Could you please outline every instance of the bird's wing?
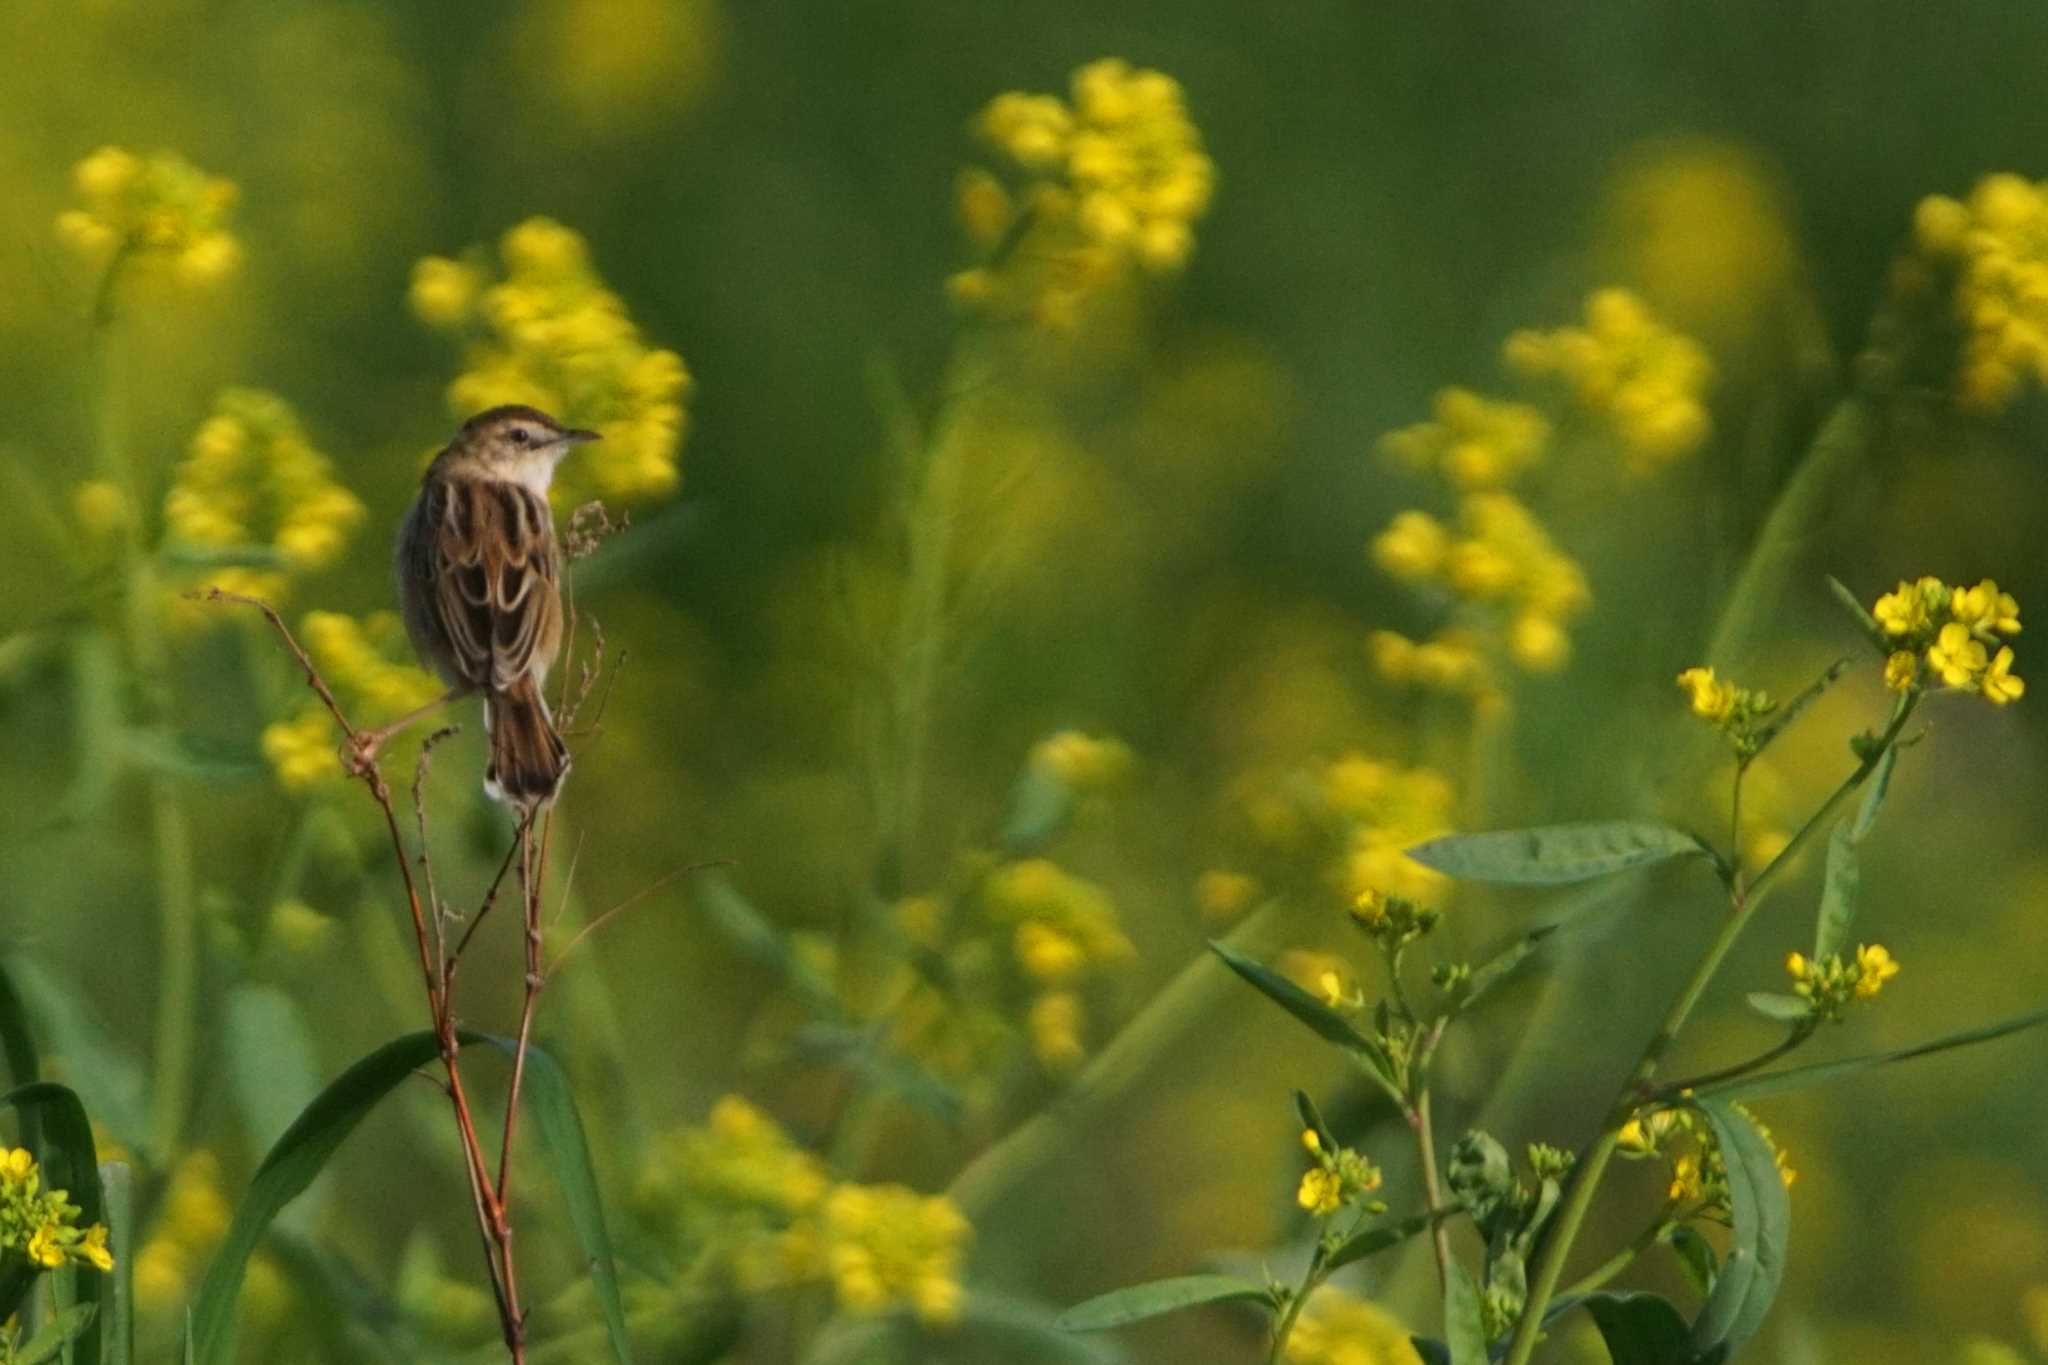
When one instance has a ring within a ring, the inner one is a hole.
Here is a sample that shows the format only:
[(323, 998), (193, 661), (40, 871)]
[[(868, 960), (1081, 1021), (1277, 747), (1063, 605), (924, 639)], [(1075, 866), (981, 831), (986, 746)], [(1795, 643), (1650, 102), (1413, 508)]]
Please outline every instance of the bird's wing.
[(550, 512), (545, 501), (522, 485), (504, 480), (443, 480), (436, 488), (435, 594), (461, 676), (473, 686), (501, 692), (526, 675), (544, 676), (559, 638), (561, 610), (557, 585), (558, 566)]

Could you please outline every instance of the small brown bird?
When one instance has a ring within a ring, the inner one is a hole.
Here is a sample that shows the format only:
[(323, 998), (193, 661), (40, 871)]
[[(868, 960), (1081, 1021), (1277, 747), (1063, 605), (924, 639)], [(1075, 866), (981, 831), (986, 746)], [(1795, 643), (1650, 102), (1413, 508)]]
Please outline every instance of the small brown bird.
[[(596, 432), (567, 428), (531, 406), (500, 406), (472, 417), (431, 464), (399, 535), (394, 565), (402, 616), (417, 654), (451, 689), (432, 709), (481, 691), (491, 748), (484, 788), (494, 798), (527, 812), (554, 799), (571, 761), (542, 694), (543, 683), (561, 645), (563, 616), (558, 587), (560, 562), (547, 493), (555, 467), (575, 445), (600, 438)], [(369, 753), (394, 730), (420, 716), (425, 710), (373, 734)]]

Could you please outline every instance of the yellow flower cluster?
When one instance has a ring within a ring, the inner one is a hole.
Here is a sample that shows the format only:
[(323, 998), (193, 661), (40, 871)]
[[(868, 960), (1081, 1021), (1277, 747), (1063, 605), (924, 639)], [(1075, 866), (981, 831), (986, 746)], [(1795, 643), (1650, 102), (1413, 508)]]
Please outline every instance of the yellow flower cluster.
[(1263, 887), (1257, 878), (1248, 874), (1222, 869), (1208, 869), (1199, 875), (1194, 886), (1194, 899), (1202, 918), (1213, 923), (1224, 923), (1234, 919), (1252, 906), (1263, 893)]
[(1395, 431), (1380, 438), (1380, 453), (1417, 472), (1435, 471), (1460, 490), (1488, 489), (1508, 484), (1543, 457), (1552, 430), (1542, 411), (1523, 403), (1492, 399), (1458, 386), (1441, 389), (1434, 399), (1432, 420)]
[(1887, 684), (1898, 692), (1928, 686), (1930, 678), (1946, 688), (1976, 692), (1995, 705), (2004, 705), (2024, 695), (2024, 680), (2013, 674), (2014, 652), (2003, 640), (2020, 633), (2019, 604), (1989, 578), (1972, 587), (1952, 587), (1931, 576), (1909, 583), (1903, 582), (1875, 602), (1872, 614), (1887, 644), (1892, 646), (1884, 671)]
[(195, 286), (212, 285), (234, 271), (241, 256), (240, 242), (225, 227), (238, 194), (232, 182), (203, 173), (181, 157), (167, 151), (146, 157), (109, 145), (91, 153), (73, 167), (74, 188), (82, 206), (59, 213), (55, 227), (61, 239), (96, 266), (128, 261), (168, 265), (177, 280)]
[(1426, 767), (1401, 768), (1352, 752), (1331, 761), (1322, 769), (1319, 791), (1321, 809), (1342, 826), (1344, 845), (1340, 889), (1348, 904), (1372, 892), (1427, 906), (1439, 905), (1449, 891), (1449, 878), (1407, 857), (1407, 847), (1449, 831), (1456, 792), (1444, 775)]
[(1314, 1163), (1304, 1175), (1297, 1190), (1297, 1204), (1316, 1217), (1327, 1217), (1348, 1206), (1356, 1205), (1383, 1183), (1382, 1172), (1363, 1154), (1345, 1146), (1331, 1152), (1314, 1128), (1302, 1130), (1301, 1141)]
[(742, 1286), (762, 1290), (818, 1281), (830, 1282), (839, 1305), (848, 1312), (870, 1316), (904, 1305), (926, 1322), (943, 1323), (957, 1316), (961, 1298), (960, 1262), (972, 1228), (954, 1204), (942, 1196), (924, 1196), (899, 1185), (834, 1184), (819, 1159), (797, 1146), (771, 1117), (737, 1095), (719, 1099), (703, 1128), (687, 1128), (660, 1142), (636, 1189), (636, 1201), (646, 1210), (676, 1216), (676, 1227), (700, 1232), (713, 1223), (728, 1235)]
[(414, 312), (425, 324), (466, 336), (465, 370), (448, 387), (449, 408), (460, 417), (503, 403), (529, 403), (570, 424), (598, 430), (605, 438), (563, 465), (554, 486), (559, 504), (572, 507), (592, 497), (631, 502), (666, 496), (675, 491), (691, 378), (676, 352), (648, 347), (622, 301), (596, 273), (585, 238), (553, 220), (534, 217), (508, 230), (498, 244), (503, 276), (495, 279), (475, 251), (466, 259), (425, 257), (414, 268), (409, 299)]
[(68, 1201), (65, 1189), (42, 1189), (40, 1166), (25, 1148), (0, 1148), (0, 1254), (10, 1260), (19, 1255), (32, 1273), (72, 1264), (88, 1266), (103, 1272), (113, 1269), (106, 1225), (95, 1224), (82, 1228), (76, 1224), (82, 1209)]
[[(205, 571), (196, 582), (278, 603), (288, 592), (291, 575), (325, 569), (338, 561), (366, 513), (360, 501), (333, 477), (331, 462), (312, 445), (290, 405), (272, 393), (240, 388), (224, 390), (189, 442), (186, 457), (176, 465), (164, 502), (165, 533), (174, 546), (270, 558), (276, 568), (233, 565)], [(185, 624), (210, 619), (205, 611), (187, 604), (174, 608), (174, 618)]]
[(184, 1305), (196, 1274), (202, 1273), (230, 1224), (231, 1210), (221, 1190), (221, 1174), (218, 1160), (211, 1152), (195, 1151), (183, 1158), (172, 1172), (156, 1231), (135, 1257), (135, 1284), (138, 1306), (146, 1313), (166, 1313)]
[(1356, 896), (1351, 907), (1352, 917), (1367, 933), (1391, 950), (1401, 947), (1429, 933), (1441, 918), (1441, 910), (1435, 907), (1421, 906), (1400, 897), (1391, 897), (1375, 889), (1367, 889)]
[(962, 172), (957, 193), (957, 213), (968, 238), (984, 255), (983, 263), (952, 276), (948, 290), (961, 305), (994, 316), (1058, 327), (1074, 325), (1088, 300), (1141, 274), (1166, 274), (1183, 266), (1193, 251), (1193, 225), (1208, 209), (1216, 176), (1176, 81), (1158, 71), (1135, 69), (1120, 59), (1103, 59), (1079, 68), (1072, 76), (1070, 102), (1056, 95), (1007, 92), (990, 101), (975, 121), (976, 136), (1000, 159), (1002, 175), (978, 167)]
[[(1505, 653), (1529, 672), (1552, 673), (1569, 661), (1570, 645), (1566, 627), (1590, 606), (1590, 594), (1581, 567), (1557, 547), (1529, 509), (1510, 493), (1488, 490), (1463, 497), (1455, 529), (1420, 511), (1403, 511), (1372, 544), (1373, 559), (1390, 574), (1409, 583), (1445, 586), (1462, 601), (1503, 617)], [(1370, 641), (1375, 667), (1390, 681), (1472, 694), (1486, 688), (1486, 671), (1479, 633), (1454, 629), (1421, 643), (1392, 632), (1376, 632)]]
[[(1729, 1198), (1725, 1162), (1719, 1152), (1712, 1127), (1689, 1107), (1657, 1109), (1630, 1119), (1618, 1133), (1618, 1149), (1625, 1157), (1667, 1156), (1671, 1175), (1666, 1197), (1675, 1205), (1689, 1206), (1687, 1216), (1702, 1213), (1725, 1215)], [(1798, 1174), (1790, 1167), (1788, 1155), (1751, 1111), (1736, 1104), (1772, 1151), (1783, 1184), (1790, 1188)], [(1675, 1142), (1684, 1140), (1690, 1150), (1673, 1150)]]
[(1286, 1343), (1283, 1358), (1290, 1365), (1423, 1365), (1408, 1330), (1391, 1314), (1375, 1304), (1355, 1298), (1338, 1289), (1325, 1286), (1317, 1290), (1304, 1309)]
[(1813, 1013), (1820, 1018), (1839, 1021), (1846, 1006), (1853, 1002), (1876, 998), (1885, 984), (1899, 973), (1900, 965), (1881, 944), (1859, 945), (1852, 960), (1846, 961), (1837, 953), (1815, 960), (1795, 951), (1789, 954), (1785, 965), (1794, 983), (1795, 992), (1810, 1002)]
[(1583, 326), (1544, 331), (1525, 329), (1513, 333), (1503, 345), (1503, 360), (1512, 371), (1529, 378), (1554, 378), (1565, 383), (1579, 407), (1606, 424), (1620, 444), (1627, 467), (1636, 474), (1651, 474), (1696, 452), (1710, 436), (1713, 424), (1704, 399), (1714, 375), (1712, 363), (1699, 343), (1659, 321), (1640, 297), (1625, 289), (1608, 287), (1592, 293), (1585, 301)]
[(1746, 759), (1757, 752), (1761, 744), (1759, 724), (1775, 710), (1777, 705), (1765, 692), (1741, 688), (1718, 677), (1712, 667), (1696, 666), (1682, 671), (1676, 678), (1677, 685), (1686, 693), (1692, 713), (1726, 734), (1738, 754)]
[[(360, 620), (341, 613), (318, 611), (308, 613), (300, 625), (300, 639), (317, 668), (349, 710), (352, 723), (373, 724), (401, 716), (435, 699), (443, 691), (434, 677), (422, 669), (394, 658), (405, 650), (402, 625), (394, 613), (378, 612)], [(289, 791), (302, 791), (342, 774), (336, 730), (324, 705), (309, 699), (289, 717), (266, 725), (260, 744), (281, 785)]]
[(1076, 988), (1087, 978), (1126, 966), (1136, 959), (1136, 949), (1121, 927), (1113, 901), (1101, 887), (1069, 873), (1048, 859), (1038, 858), (1004, 864), (989, 875), (981, 895), (990, 922), (1011, 928), (1011, 950), (1018, 967), (1038, 992), (1027, 1016), (1027, 1028), (1036, 1056), (1053, 1070), (1069, 1069), (1084, 1057), (1085, 1005)]
[(1913, 239), (1922, 260), (1953, 273), (1953, 315), (1964, 336), (1955, 379), (1957, 399), (1967, 410), (1995, 414), (2015, 397), (2024, 381), (2048, 382), (2048, 187), (2007, 172), (1983, 177), (1964, 201), (1938, 195), (1923, 199), (1914, 212)]
[(1074, 793), (1091, 794), (1114, 790), (1128, 780), (1135, 763), (1129, 746), (1115, 737), (1097, 737), (1070, 730), (1057, 733), (1038, 742), (1030, 752), (1028, 763), (1034, 769), (1055, 778)]

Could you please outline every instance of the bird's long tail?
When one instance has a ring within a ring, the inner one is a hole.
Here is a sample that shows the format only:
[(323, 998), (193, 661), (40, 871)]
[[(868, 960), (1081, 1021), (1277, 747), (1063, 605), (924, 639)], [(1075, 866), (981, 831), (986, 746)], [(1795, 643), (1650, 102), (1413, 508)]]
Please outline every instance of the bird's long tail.
[(491, 739), (491, 754), (484, 781), (486, 793), (492, 798), (523, 810), (549, 804), (555, 797), (571, 763), (567, 748), (556, 730), (538, 685), (529, 677), (488, 696), (486, 720)]

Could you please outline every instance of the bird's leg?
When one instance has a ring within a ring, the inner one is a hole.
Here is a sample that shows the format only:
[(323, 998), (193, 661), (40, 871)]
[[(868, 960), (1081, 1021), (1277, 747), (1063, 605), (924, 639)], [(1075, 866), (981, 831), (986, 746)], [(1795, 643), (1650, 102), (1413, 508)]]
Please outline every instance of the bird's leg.
[(343, 766), (352, 776), (362, 774), (373, 763), (384, 745), (398, 733), (467, 695), (467, 689), (452, 689), (438, 698), (381, 727), (358, 731), (341, 745)]

